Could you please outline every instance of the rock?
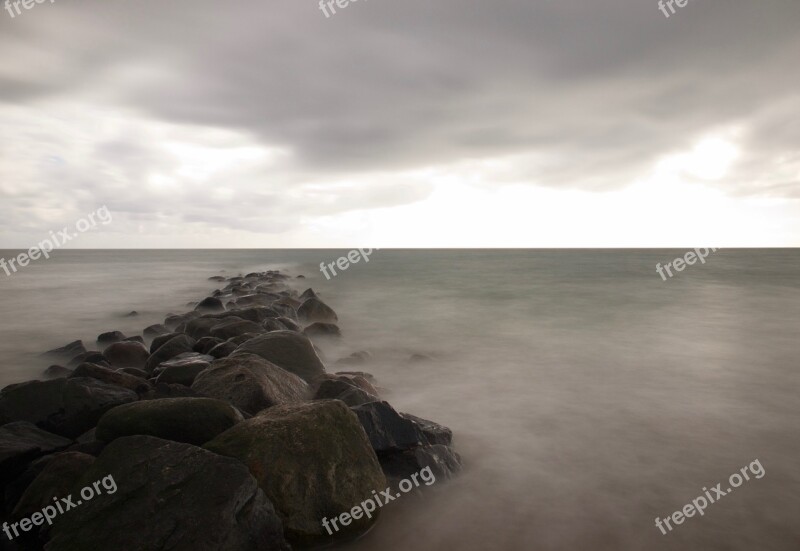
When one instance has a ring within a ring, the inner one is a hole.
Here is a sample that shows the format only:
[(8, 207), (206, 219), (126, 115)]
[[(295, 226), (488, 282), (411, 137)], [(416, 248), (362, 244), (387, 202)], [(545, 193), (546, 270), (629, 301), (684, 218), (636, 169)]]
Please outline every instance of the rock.
[(282, 535), (281, 523), (272, 506), (244, 465), (232, 459), (219, 456), (192, 445), (167, 441), (147, 436), (134, 436), (116, 440), (106, 448), (100, 456), (76, 483), (74, 489), (102, 479), (103, 485), (100, 495), (69, 512), (69, 516), (60, 517), (51, 530), (51, 540), (44, 546), (47, 551), (124, 550), (157, 551), (253, 551), (257, 549), (280, 551), (290, 551)]
[(300, 300), (304, 301), (310, 298), (319, 298), (317, 294), (314, 292), (312, 288), (308, 288), (299, 296)]
[(449, 428), (428, 420), (424, 419), (405, 413), (400, 413), (400, 415), (416, 424), (426, 438), (427, 444), (434, 445), (443, 445), (448, 446), (452, 444), (452, 432)]
[(145, 339), (152, 339), (160, 335), (166, 334), (170, 332), (168, 328), (161, 324), (155, 324), (149, 326), (143, 330), (143, 335)]
[(0, 426), (0, 487), (4, 486), (24, 471), (28, 464), (39, 457), (65, 448), (72, 444), (72, 440), (48, 432), (37, 427), (30, 422), (13, 422)]
[(219, 318), (223, 318), (227, 316), (236, 317), (256, 323), (261, 323), (268, 319), (277, 317), (281, 314), (271, 308), (264, 306), (257, 306), (255, 307), (239, 309), (227, 312), (218, 316)]
[(247, 333), (260, 333), (264, 332), (264, 328), (255, 322), (245, 320), (238, 318), (232, 318), (210, 328), (210, 336), (225, 340), (235, 337), (243, 335)]
[(225, 341), (219, 338), (211, 337), (204, 337), (199, 339), (193, 348), (193, 351), (203, 354), (208, 354), (210, 350), (219, 344)]
[(268, 332), (273, 331), (277, 331), (286, 330), (287, 328), (285, 325), (276, 319), (268, 319), (263, 322), (263, 330), (266, 330)]
[(184, 333), (175, 332), (171, 332), (155, 337), (152, 341), (149, 350), (151, 354), (155, 352), (159, 348), (168, 342), (174, 337), (182, 335)]
[(381, 400), (376, 395), (372, 395), (359, 388), (354, 385), (342, 380), (327, 379), (322, 381), (317, 390), (314, 396), (314, 400), (329, 399), (337, 399), (342, 401), (349, 406), (355, 406)]
[(286, 329), (294, 331), (301, 331), (301, 326), (293, 320), (287, 317), (282, 316), (276, 319), (276, 321), (280, 322)]
[(146, 363), (150, 355), (143, 343), (127, 341), (110, 344), (103, 352), (103, 356), (105, 357), (112, 367), (122, 368), (127, 367), (142, 368)]
[(181, 324), (200, 316), (200, 312), (194, 311), (179, 315), (172, 314), (166, 317), (163, 325), (171, 331)]
[(364, 379), (374, 387), (372, 388), (378, 388), (374, 386), (377, 382), (375, 378), (371, 373), (360, 371), (341, 371), (336, 373), (336, 375), (340, 375), (352, 377), (359, 377)]
[(80, 340), (76, 340), (62, 347), (47, 351), (41, 356), (45, 356), (58, 359), (67, 360), (81, 354), (85, 354), (87, 351), (82, 341)]
[(209, 317), (201, 317), (188, 321), (183, 328), (186, 334), (196, 339), (199, 339), (204, 337), (211, 336), (211, 329), (220, 324), (223, 320), (223, 318)]
[(75, 357), (68, 363), (67, 367), (73, 368), (83, 363), (94, 363), (100, 365), (106, 365), (110, 366), (100, 351), (89, 351)]
[(317, 298), (312, 297), (305, 300), (297, 311), (298, 317), (302, 320), (308, 322), (323, 322), (334, 323), (339, 320), (333, 309)]
[(69, 447), (67, 451), (84, 453), (95, 457), (99, 456), (102, 451), (108, 443), (96, 439), (96, 428), (93, 428), (77, 438), (76, 443)]
[(73, 370), (67, 368), (62, 366), (56, 365), (52, 365), (47, 368), (43, 373), (43, 378), (48, 379), (64, 378), (72, 374)]
[[(56, 455), (48, 462), (41, 472), (31, 483), (20, 498), (13, 511), (11, 518), (16, 521), (22, 518), (29, 517), (34, 513), (42, 510), (45, 506), (53, 505), (54, 498), (61, 498), (69, 495), (74, 481), (82, 475), (96, 460), (92, 455), (76, 452), (64, 452)], [(48, 528), (48, 524), (43, 524), (44, 529)]]
[(168, 398), (189, 397), (197, 397), (197, 394), (187, 386), (179, 384), (158, 383), (158, 381), (151, 390), (144, 394), (140, 394), (140, 400), (156, 400)]
[(131, 311), (124, 317), (135, 317), (139, 315), (140, 314), (136, 311)]
[(97, 338), (97, 344), (103, 347), (107, 346), (114, 343), (122, 341), (126, 338), (124, 334), (119, 331), (110, 331), (112, 332), (101, 333)]
[(297, 320), (297, 310), (289, 305), (283, 304), (273, 303), (272, 308), (278, 313), (280, 317), (287, 317), (293, 320)]
[(112, 407), (137, 400), (138, 396), (134, 391), (108, 384), (92, 378), (71, 378), (48, 381), (34, 381), (9, 386), (0, 391), (0, 422), (25, 421), (35, 424), (43, 429), (61, 436), (73, 438), (94, 427), (101, 416)]
[(220, 312), (225, 310), (223, 303), (219, 299), (212, 297), (207, 297), (195, 306), (195, 310), (201, 312)]
[(428, 355), (415, 353), (410, 356), (407, 363), (426, 363), (434, 360), (432, 357)]
[(143, 337), (138, 335), (136, 336), (128, 337), (121, 342), (136, 342), (145, 345), (145, 341)]
[(149, 358), (144, 367), (144, 370), (150, 373), (160, 364), (171, 359), (180, 354), (187, 352), (192, 352), (192, 349), (196, 342), (194, 339), (186, 335), (179, 335), (174, 337), (157, 349)]
[(388, 403), (384, 402), (372, 402), (357, 406), (352, 408), (362, 425), (374, 450), (379, 453), (389, 451), (410, 449), (427, 443), (427, 439), (418, 425), (412, 421), (403, 417), (392, 408)]
[(97, 439), (107, 442), (126, 436), (147, 435), (178, 442), (197, 445), (201, 445), (243, 420), (242, 414), (226, 402), (209, 398), (199, 397), (197, 398), (171, 398), (130, 403), (109, 410), (99, 421), (96, 433)]
[(240, 345), (231, 356), (232, 357), (243, 354), (255, 354), (296, 375), (308, 382), (325, 372), (324, 367), (309, 339), (304, 335), (291, 331), (275, 331), (254, 338)]
[(212, 363), (210, 368), (198, 375), (191, 388), (200, 395), (227, 401), (246, 413), (254, 414), (262, 410), (276, 405), (302, 401), (308, 398), (309, 393), (307, 384), (297, 376), (253, 354), (242, 354), (235, 357), (218, 360)]
[[(265, 410), (255, 417), (238, 424), (205, 445), (206, 449), (225, 456), (235, 457), (248, 466), (282, 518), (287, 539), (302, 546), (330, 542), (330, 537), (320, 519), (337, 517), (372, 496), (372, 491), (386, 488), (386, 481), (376, 457), (356, 417), (341, 401), (321, 401), (310, 403), (276, 406)], [(370, 518), (363, 517), (342, 528), (338, 535), (344, 537), (355, 537), (366, 531), (377, 518), (377, 512)]]
[(222, 282), (226, 281), (224, 276), (213, 276), (208, 278), (209, 281)]
[(57, 457), (55, 453), (42, 456), (30, 462), (25, 469), (6, 484), (3, 494), (5, 507), (3, 512), (9, 512), (13, 511), (16, 505), (28, 487), (44, 469), (50, 461)]
[(225, 342), (218, 345), (212, 349), (209, 353), (212, 357), (219, 359), (229, 356), (237, 349), (237, 345), (231, 343)]
[(174, 359), (163, 363), (153, 372), (158, 375), (157, 382), (161, 383), (180, 384), (187, 386), (191, 386), (196, 377), (210, 366), (214, 358), (210, 356), (193, 353), (188, 353), (180, 355)]
[(94, 364), (84, 363), (77, 367), (70, 378), (91, 378), (119, 387), (125, 388), (133, 391), (137, 393), (142, 393), (146, 392), (151, 388), (151, 384), (147, 380), (119, 371), (115, 371), (111, 369)]
[(347, 357), (339, 359), (336, 363), (339, 365), (345, 365), (349, 366), (354, 365), (361, 365), (367, 362), (372, 355), (366, 351), (361, 351), (353, 353)]
[(361, 389), (370, 394), (377, 396), (381, 395), (378, 388), (373, 385), (374, 377), (368, 373), (354, 372), (340, 372), (332, 375), (326, 375), (327, 378), (331, 378), (339, 380), (343, 380)]
[(310, 337), (320, 337), (341, 338), (341, 332), (337, 325), (330, 323), (315, 322), (304, 329), (303, 333)]
[(303, 275), (300, 275), (296, 276), (296, 279), (305, 279), (305, 276)]
[(429, 467), (437, 479), (447, 479), (455, 475), (461, 468), (461, 457), (449, 447), (441, 445), (432, 446), (423, 446), (407, 450), (393, 452), (380, 455), (380, 461), (385, 474), (392, 482), (396, 483), (403, 479), (409, 478), (413, 474)]
[(135, 368), (125, 367), (127, 368), (123, 368), (117, 369), (117, 371), (128, 374), (141, 379), (148, 379), (148, 373), (141, 369)]

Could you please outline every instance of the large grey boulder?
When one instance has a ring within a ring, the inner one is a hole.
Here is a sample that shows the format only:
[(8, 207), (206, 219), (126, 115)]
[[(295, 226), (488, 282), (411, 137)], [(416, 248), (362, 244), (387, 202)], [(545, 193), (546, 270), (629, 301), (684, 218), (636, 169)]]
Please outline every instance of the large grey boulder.
[(192, 352), (196, 341), (192, 338), (186, 335), (178, 335), (169, 340), (155, 351), (149, 358), (144, 367), (145, 371), (151, 373), (158, 365), (175, 357), (183, 353)]
[(132, 436), (113, 441), (74, 485), (73, 495), (82, 487), (102, 480), (101, 493), (57, 519), (51, 532), (51, 539), (45, 546), (46, 551), (121, 550), (130, 551), (290, 551), (283, 536), (280, 520), (254, 478), (240, 462), (187, 444), (172, 442), (148, 436)]
[(306, 336), (293, 331), (284, 331), (274, 331), (251, 339), (242, 344), (232, 353), (231, 358), (243, 354), (255, 354), (309, 382), (326, 371), (310, 340)]
[(314, 296), (305, 300), (297, 310), (298, 317), (303, 321), (311, 323), (315, 322), (334, 323), (339, 321), (335, 311), (322, 301)]
[(200, 395), (227, 401), (246, 413), (253, 414), (272, 406), (303, 401), (309, 397), (308, 385), (297, 376), (254, 354), (240, 354), (236, 356), (215, 361), (208, 369), (199, 374), (192, 385), (192, 389)]

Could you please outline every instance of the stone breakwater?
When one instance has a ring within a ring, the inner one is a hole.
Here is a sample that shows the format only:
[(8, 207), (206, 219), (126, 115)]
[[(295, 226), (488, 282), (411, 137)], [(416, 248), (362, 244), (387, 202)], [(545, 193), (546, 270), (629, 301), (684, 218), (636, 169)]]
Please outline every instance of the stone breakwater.
[[(452, 432), (444, 426), (398, 411), (381, 398), (374, 376), (364, 371), (329, 372), (314, 342), (342, 338), (336, 312), (310, 288), (300, 293), (296, 285), (304, 281), (273, 270), (234, 277), (212, 276), (222, 287), (196, 304), (192, 311), (168, 315), (162, 324), (146, 327), (140, 336), (127, 336), (117, 331), (101, 333), (91, 351), (80, 340), (42, 354), (54, 364), (45, 370), (43, 379), (8, 386), (0, 391), (0, 487), (4, 522), (12, 523), (103, 476), (113, 475), (119, 491), (94, 499), (58, 518), (52, 526), (32, 526), (14, 542), (15, 548), (57, 551), (96, 549), (187, 550), (286, 550), (335, 543), (319, 519), (338, 517), (381, 490), (427, 468), (441, 481), (460, 470), (460, 458), (452, 447)], [(379, 517), (356, 519), (334, 536), (337, 541), (355, 538), (367, 531)], [(356, 352), (336, 365), (369, 364), (369, 353)]]

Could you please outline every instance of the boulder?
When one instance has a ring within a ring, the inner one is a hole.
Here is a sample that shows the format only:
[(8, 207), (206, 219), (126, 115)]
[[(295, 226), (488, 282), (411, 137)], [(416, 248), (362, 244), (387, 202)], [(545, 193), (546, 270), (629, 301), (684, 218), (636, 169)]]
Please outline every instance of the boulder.
[(132, 375), (141, 379), (148, 379), (148, 373), (141, 369), (135, 368), (128, 367), (124, 368), (121, 368), (116, 371)]
[(225, 342), (214, 347), (208, 354), (217, 359), (223, 358), (229, 356), (237, 349), (237, 345), (233, 343)]
[(194, 353), (186, 353), (180, 355), (173, 359), (163, 363), (154, 371), (154, 375), (157, 374), (157, 382), (161, 383), (176, 384), (181, 384), (187, 386), (191, 386), (197, 375), (209, 367), (214, 358), (211, 356)]
[(381, 400), (377, 395), (373, 395), (344, 380), (326, 379), (320, 383), (314, 396), (314, 400), (331, 399), (337, 399), (342, 401), (349, 406), (356, 406)]
[(121, 342), (136, 342), (145, 345), (145, 341), (143, 337), (139, 335), (135, 336), (128, 337)]
[(7, 423), (0, 427), (0, 487), (4, 487), (7, 483), (21, 474), (32, 461), (44, 455), (66, 448), (72, 444), (72, 440), (48, 432), (37, 427), (31, 423), (22, 421)]
[(254, 414), (262, 410), (276, 405), (297, 402), (307, 399), (309, 393), (307, 384), (297, 376), (253, 354), (242, 354), (235, 357), (218, 360), (212, 363), (210, 368), (198, 375), (191, 388), (200, 395), (227, 401), (248, 414)]
[(70, 378), (47, 381), (33, 381), (10, 386), (0, 391), (0, 422), (17, 421), (26, 421), (34, 424), (47, 431), (70, 438), (76, 437), (93, 427), (104, 413), (115, 406), (138, 400), (137, 392), (90, 378)]
[(315, 322), (304, 329), (303, 333), (310, 337), (320, 337), (341, 338), (341, 332), (338, 326), (331, 323)]
[(149, 326), (143, 330), (143, 336), (147, 339), (152, 339), (158, 336), (166, 334), (170, 332), (168, 328), (161, 324), (155, 324)]
[(276, 319), (269, 319), (264, 321), (262, 326), (267, 332), (271, 331), (275, 331), (286, 330), (287, 328), (285, 325)]
[(336, 363), (338, 365), (348, 365), (346, 366), (360, 365), (365, 363), (371, 358), (371, 354), (366, 351), (361, 351), (353, 353), (347, 357), (339, 359)]
[(62, 366), (56, 365), (52, 365), (47, 368), (42, 374), (45, 379), (49, 379), (64, 378), (69, 376), (74, 371)]
[(194, 339), (186, 335), (179, 335), (174, 337), (157, 349), (149, 358), (144, 367), (145, 372), (152, 373), (155, 368), (163, 362), (167, 361), (185, 352), (192, 352), (192, 349), (196, 342)]
[(150, 355), (147, 348), (141, 343), (134, 341), (124, 341), (115, 343), (110, 345), (103, 351), (103, 355), (111, 366), (119, 368), (127, 367), (142, 368), (146, 363)]
[(69, 516), (59, 517), (51, 531), (51, 539), (45, 546), (46, 551), (126, 550), (131, 551), (253, 551), (257, 549), (280, 551), (290, 551), (283, 537), (281, 524), (271, 504), (245, 466), (235, 460), (217, 455), (191, 445), (163, 440), (148, 436), (134, 436), (119, 439), (110, 444), (72, 488), (79, 488), (102, 480), (101, 494), (70, 511)]
[(294, 331), (301, 331), (301, 328), (299, 324), (293, 320), (287, 317), (282, 316), (275, 319), (282, 324), (286, 329)]
[(173, 338), (181, 335), (184, 333), (175, 332), (171, 332), (155, 337), (151, 342), (149, 350), (151, 354), (155, 352), (159, 348), (168, 342)]
[(167, 398), (190, 397), (197, 397), (197, 393), (191, 390), (191, 388), (180, 384), (171, 384), (160, 382), (162, 383), (157, 382), (151, 390), (144, 394), (140, 394), (140, 400), (157, 400)]
[(304, 301), (310, 298), (318, 298), (318, 295), (314, 292), (312, 288), (308, 288), (299, 296), (300, 300)]
[(110, 365), (100, 351), (89, 351), (73, 358), (67, 365), (68, 368), (74, 368), (83, 363), (93, 363), (110, 367)]
[(405, 413), (400, 413), (401, 416), (417, 425), (425, 437), (427, 444), (434, 445), (443, 445), (448, 446), (452, 444), (452, 430), (447, 427), (438, 424), (434, 422)]
[(210, 332), (210, 336), (225, 340), (249, 333), (260, 333), (264, 332), (264, 328), (257, 323), (251, 321), (247, 321), (240, 318), (231, 318), (211, 328)]
[(108, 443), (124, 436), (147, 435), (183, 443), (201, 445), (243, 420), (242, 414), (235, 408), (223, 401), (209, 398), (171, 398), (130, 403), (109, 410), (99, 421), (96, 432), (97, 439)]
[(410, 449), (427, 443), (427, 439), (417, 424), (410, 420), (403, 417), (385, 401), (365, 403), (352, 408), (362, 425), (374, 450), (379, 453), (389, 451)]
[(212, 297), (207, 297), (195, 306), (195, 310), (199, 312), (220, 312), (226, 310), (223, 304), (218, 298)]
[(210, 350), (219, 344), (225, 341), (214, 337), (204, 337), (199, 339), (193, 348), (193, 351), (202, 354), (208, 354)]
[(269, 307), (263, 306), (254, 306), (256, 307), (242, 308), (213, 315), (218, 319), (227, 319), (233, 317), (256, 323), (261, 323), (267, 319), (279, 316), (279, 313)]
[(13, 511), (16, 505), (28, 487), (44, 469), (56, 456), (55, 452), (42, 456), (30, 462), (25, 469), (6, 484), (2, 493), (4, 500), (4, 512), (7, 513)]
[(81, 340), (76, 340), (62, 347), (47, 351), (42, 356), (50, 357), (55, 359), (68, 360), (76, 356), (87, 352), (86, 348)]
[(232, 357), (243, 354), (255, 354), (280, 367), (302, 378), (307, 382), (324, 373), (325, 369), (309, 339), (304, 335), (291, 331), (274, 331), (254, 338), (240, 345), (231, 356)]
[(147, 380), (119, 371), (115, 371), (111, 369), (94, 364), (85, 363), (78, 366), (74, 371), (70, 378), (92, 378), (116, 386), (128, 389), (138, 393), (142, 393), (146, 392), (151, 388), (151, 384)]
[(334, 323), (339, 320), (333, 309), (317, 298), (312, 297), (305, 300), (302, 305), (298, 308), (297, 312), (299, 319), (308, 322), (323, 322)]
[(118, 331), (110, 331), (112, 332), (101, 333), (97, 338), (97, 344), (102, 348), (111, 344), (122, 341), (126, 338), (122, 332)]
[[(355, 415), (341, 402), (333, 400), (278, 406), (265, 410), (255, 417), (238, 424), (208, 443), (203, 447), (221, 455), (235, 457), (248, 466), (282, 518), (287, 539), (301, 546), (331, 542), (331, 537), (321, 523), (322, 518), (334, 518), (358, 505), (377, 491), (386, 487), (386, 481), (374, 452)], [(365, 532), (377, 519), (377, 512), (370, 518), (363, 517), (342, 528), (338, 535), (344, 538), (355, 537)]]
[(426, 468), (430, 469), (437, 479), (447, 479), (453, 477), (462, 467), (460, 456), (448, 446), (440, 445), (422, 446), (411, 449), (380, 454), (381, 465), (387, 477), (391, 482), (396, 483)]
[(201, 317), (188, 321), (183, 328), (186, 334), (196, 339), (199, 339), (204, 337), (211, 336), (211, 329), (216, 326), (222, 323), (223, 319), (214, 317)]
[(20, 498), (13, 511), (11, 518), (16, 521), (22, 518), (29, 517), (34, 513), (41, 511), (45, 506), (53, 505), (54, 498), (61, 498), (69, 495), (74, 481), (82, 475), (84, 471), (90, 467), (95, 460), (93, 456), (77, 452), (64, 452), (56, 455), (47, 463), (41, 472), (31, 483)]
[(191, 311), (180, 315), (172, 314), (166, 317), (164, 322), (164, 326), (168, 328), (168, 330), (173, 331), (180, 325), (190, 320), (198, 317), (201, 315), (200, 312), (195, 311)]

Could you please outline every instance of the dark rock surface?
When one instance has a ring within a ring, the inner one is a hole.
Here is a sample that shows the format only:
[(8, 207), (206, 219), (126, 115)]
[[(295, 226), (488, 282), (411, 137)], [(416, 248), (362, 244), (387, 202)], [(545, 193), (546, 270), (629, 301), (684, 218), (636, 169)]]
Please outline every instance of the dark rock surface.
[(147, 348), (143, 344), (136, 341), (124, 341), (115, 343), (110, 345), (103, 351), (103, 355), (112, 367), (120, 368), (127, 367), (142, 368), (146, 363), (150, 355)]
[(333, 309), (319, 299), (313, 297), (305, 300), (297, 311), (299, 319), (308, 322), (323, 322), (334, 323), (338, 321), (338, 317)]
[(307, 381), (311, 381), (315, 377), (324, 373), (325, 369), (309, 339), (305, 336), (292, 331), (274, 331), (252, 339), (240, 345), (231, 357), (243, 354), (255, 354), (288, 371), (297, 375)]
[(29, 422), (13, 422), (0, 426), (0, 487), (4, 486), (11, 480), (23, 472), (29, 463), (42, 456), (56, 451), (64, 449), (72, 444), (72, 440), (54, 434), (41, 429)]

